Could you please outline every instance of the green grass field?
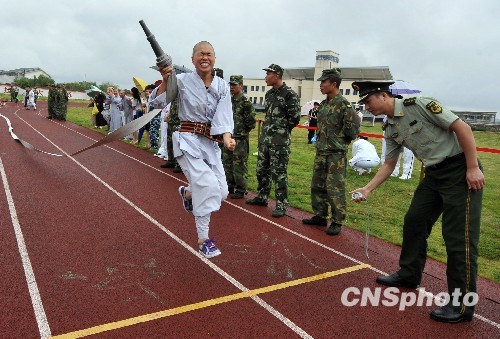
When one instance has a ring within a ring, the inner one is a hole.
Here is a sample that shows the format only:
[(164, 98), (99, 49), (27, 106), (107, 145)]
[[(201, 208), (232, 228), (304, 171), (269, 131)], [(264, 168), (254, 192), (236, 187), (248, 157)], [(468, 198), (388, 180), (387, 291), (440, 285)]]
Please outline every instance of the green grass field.
[[(398, 245), (402, 244), (402, 220), (408, 208), (414, 191), (419, 181), (421, 168), (420, 162), (416, 161), (414, 168), (412, 179), (408, 180), (401, 180), (397, 178), (390, 178), (385, 183), (372, 193), (368, 202), (359, 204), (348, 200), (348, 214), (345, 225), (364, 232), (366, 223), (366, 215), (368, 211), (370, 231), (371, 235)], [(495, 201), (500, 195), (500, 183), (496, 174), (500, 167), (500, 154), (478, 152), (485, 171), (486, 181), (483, 198), (482, 222), (479, 249), (479, 275), (500, 283), (500, 214), (495, 206)], [(292, 139), (291, 154), (288, 173), (289, 177), (289, 197), (291, 206), (311, 212), (310, 199), (310, 183), (312, 175), (312, 168), (315, 152), (314, 145), (307, 144), (307, 130), (296, 128), (292, 133)], [(441, 261), (446, 262), (446, 252), (441, 233), (440, 219), (434, 227), (428, 242), (428, 256)], [(92, 128), (90, 118), (91, 108), (83, 107), (70, 107), (68, 111), (68, 120), (88, 128)], [(477, 146), (491, 148), (500, 149), (500, 139), (498, 133), (490, 132), (474, 132)], [(347, 191), (363, 186), (373, 177), (374, 173), (362, 176), (357, 175), (353, 170), (349, 169), (347, 177)], [(256, 191), (257, 181), (255, 174), (256, 156), (250, 155), (249, 164), (249, 190)], [(362, 125), (362, 132), (382, 134), (381, 125)], [(257, 152), (257, 128), (251, 133), (250, 144), (250, 154)], [(381, 139), (375, 138), (369, 138), (380, 153), (381, 147)], [(139, 147), (145, 149), (143, 141)], [(106, 133), (102, 129), (97, 132)], [(348, 158), (352, 157), (349, 151)]]

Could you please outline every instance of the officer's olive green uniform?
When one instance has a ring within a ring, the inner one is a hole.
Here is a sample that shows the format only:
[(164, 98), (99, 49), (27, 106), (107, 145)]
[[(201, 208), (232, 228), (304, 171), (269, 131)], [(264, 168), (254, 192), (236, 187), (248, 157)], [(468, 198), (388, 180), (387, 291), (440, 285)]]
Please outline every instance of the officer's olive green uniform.
[[(402, 100), (395, 99), (394, 118), (388, 118), (385, 128), (385, 135), (387, 146), (386, 159), (397, 157), (404, 146), (413, 151), (416, 157), (422, 161), (425, 167), (425, 177), (416, 189), (409, 209), (404, 219), (402, 248), (400, 258), (400, 269), (398, 274), (408, 282), (420, 283), (426, 260), (427, 239), (436, 220), (442, 215), (442, 232), (448, 254), (447, 269), (448, 291), (451, 295), (458, 287), (462, 297), (467, 293), (476, 291), (477, 264), (482, 198), (482, 191), (473, 191), (468, 189), (466, 178), (466, 163), (464, 155), (455, 134), (448, 129), (458, 118), (454, 113), (443, 107), (434, 99), (425, 97)], [(462, 302), (462, 307), (454, 307), (457, 311), (464, 313), (466, 309)]]

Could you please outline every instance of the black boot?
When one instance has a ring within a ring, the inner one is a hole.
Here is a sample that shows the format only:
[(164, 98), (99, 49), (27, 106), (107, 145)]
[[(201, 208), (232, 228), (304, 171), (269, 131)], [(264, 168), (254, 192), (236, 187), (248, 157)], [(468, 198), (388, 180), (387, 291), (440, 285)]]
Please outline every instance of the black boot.
[(316, 215), (311, 218), (307, 219), (303, 219), (302, 222), (304, 224), (309, 225), (322, 226), (326, 226), (327, 224), (327, 220), (324, 218)]
[(329, 235), (338, 235), (341, 231), (342, 224), (337, 224), (339, 223), (332, 222), (328, 228), (327, 227), (326, 234)]
[(376, 282), (383, 285), (394, 287), (405, 287), (409, 288), (414, 289), (416, 288), (418, 284), (408, 281), (402, 278), (398, 273), (394, 273), (394, 274), (387, 276), (381, 276), (377, 277)]
[(441, 322), (452, 323), (456, 323), (464, 321), (471, 321), (473, 317), (473, 310), (467, 308), (463, 314), (453, 309), (451, 306), (448, 305), (443, 307), (433, 310), (430, 314), (431, 319)]
[(263, 206), (267, 206), (268, 204), (267, 200), (265, 200), (259, 197), (255, 197), (255, 198), (246, 200), (246, 204), (252, 205)]

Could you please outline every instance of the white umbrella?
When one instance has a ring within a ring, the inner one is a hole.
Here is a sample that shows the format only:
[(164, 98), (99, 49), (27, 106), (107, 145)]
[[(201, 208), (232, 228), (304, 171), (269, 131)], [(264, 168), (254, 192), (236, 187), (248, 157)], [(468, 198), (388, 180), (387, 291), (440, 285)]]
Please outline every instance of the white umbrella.
[(301, 111), (301, 115), (308, 115), (309, 111), (314, 107), (314, 103), (316, 102), (319, 103), (322, 101), (318, 100), (310, 100), (312, 101), (308, 101), (305, 105), (302, 106)]
[(421, 90), (419, 89), (414, 85), (404, 81), (400, 80), (395, 80), (395, 83), (389, 86), (390, 89), (393, 95), (415, 94), (421, 92)]

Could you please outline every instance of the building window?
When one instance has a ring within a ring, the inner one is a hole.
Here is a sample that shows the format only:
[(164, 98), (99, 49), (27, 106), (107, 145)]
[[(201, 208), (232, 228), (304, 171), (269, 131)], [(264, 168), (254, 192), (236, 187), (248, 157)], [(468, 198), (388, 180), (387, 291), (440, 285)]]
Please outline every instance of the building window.
[(251, 91), (254, 91), (254, 86), (251, 86)]
[(263, 97), (260, 97), (259, 103), (262, 104), (263, 104)]
[(248, 89), (246, 85), (244, 85), (243, 88), (243, 93), (245, 93), (246, 94)]
[(265, 92), (265, 86), (262, 86), (262, 92)]
[(340, 89), (339, 91), (342, 96), (343, 94), (343, 89)]
[(345, 91), (345, 95), (350, 95), (350, 89), (346, 89)]
[(358, 91), (357, 90), (353, 90), (353, 95), (358, 95)]

